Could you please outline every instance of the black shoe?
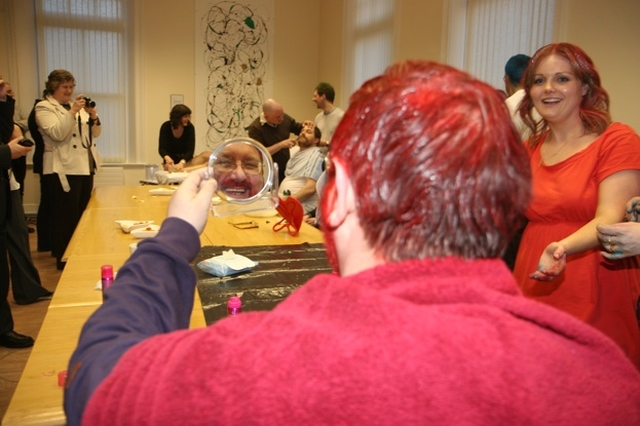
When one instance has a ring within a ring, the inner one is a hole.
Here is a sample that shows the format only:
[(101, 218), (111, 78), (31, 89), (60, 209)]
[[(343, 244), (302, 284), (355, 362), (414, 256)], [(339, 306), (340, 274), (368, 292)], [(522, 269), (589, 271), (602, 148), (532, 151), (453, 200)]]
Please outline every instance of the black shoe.
[(34, 341), (31, 337), (19, 334), (12, 330), (4, 334), (0, 335), (0, 346), (11, 348), (24, 348), (33, 347)]
[(19, 300), (15, 300), (16, 304), (19, 305), (27, 305), (39, 302), (41, 301), (50, 300), (52, 299), (53, 293), (49, 291), (48, 291), (41, 296), (40, 296), (34, 300), (25, 301)]

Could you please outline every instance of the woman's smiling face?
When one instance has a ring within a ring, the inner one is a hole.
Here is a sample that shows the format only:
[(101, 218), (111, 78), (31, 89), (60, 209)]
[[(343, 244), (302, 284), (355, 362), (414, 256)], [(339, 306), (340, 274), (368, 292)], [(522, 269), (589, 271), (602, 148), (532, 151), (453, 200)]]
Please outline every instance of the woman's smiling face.
[(75, 81), (66, 81), (60, 83), (53, 93), (53, 97), (61, 104), (70, 104), (72, 101), (72, 96), (74, 92), (75, 88)]
[(558, 55), (551, 55), (541, 60), (535, 71), (534, 82), (530, 90), (530, 95), (535, 107), (545, 120), (550, 123), (562, 122), (574, 115), (578, 115), (583, 96), (587, 93), (587, 86), (580, 81), (574, 74), (569, 61)]

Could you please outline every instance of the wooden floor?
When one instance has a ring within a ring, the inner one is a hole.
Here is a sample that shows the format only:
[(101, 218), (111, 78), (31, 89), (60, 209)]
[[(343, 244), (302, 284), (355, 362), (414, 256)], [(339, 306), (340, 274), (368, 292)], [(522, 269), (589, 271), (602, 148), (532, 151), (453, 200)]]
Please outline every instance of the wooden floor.
[[(4, 415), (30, 353), (32, 349), (8, 349), (0, 346), (0, 420)], [(8, 297), (15, 325), (15, 331), (22, 334), (28, 335), (36, 339), (48, 307), (50, 301), (43, 301), (23, 306), (15, 304), (11, 291)], [(30, 237), (31, 254), (35, 265), (38, 269), (43, 286), (54, 292), (62, 272), (56, 269), (56, 259), (48, 252), (41, 253), (36, 251), (36, 234), (31, 232)], [(28, 219), (29, 227), (35, 228), (34, 219)]]

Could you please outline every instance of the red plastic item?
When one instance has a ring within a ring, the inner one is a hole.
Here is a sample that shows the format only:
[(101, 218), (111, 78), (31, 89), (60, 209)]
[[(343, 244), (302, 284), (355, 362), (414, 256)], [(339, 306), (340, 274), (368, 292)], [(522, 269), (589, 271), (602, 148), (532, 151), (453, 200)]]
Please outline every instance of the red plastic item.
[(303, 208), (299, 201), (293, 197), (289, 197), (285, 199), (279, 198), (279, 203), (276, 209), (283, 218), (273, 226), (273, 231), (277, 232), (286, 227), (290, 235), (294, 236), (298, 235), (303, 220), (304, 212)]
[(58, 373), (58, 386), (60, 387), (64, 387), (66, 382), (67, 376), (67, 370), (63, 370)]

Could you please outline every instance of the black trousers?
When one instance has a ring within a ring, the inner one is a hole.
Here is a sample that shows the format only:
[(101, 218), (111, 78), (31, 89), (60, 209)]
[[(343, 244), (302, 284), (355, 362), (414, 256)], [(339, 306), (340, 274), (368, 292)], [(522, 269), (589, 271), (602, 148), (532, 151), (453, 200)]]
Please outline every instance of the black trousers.
[(67, 175), (70, 188), (69, 192), (64, 191), (60, 182), (57, 174), (52, 174), (56, 179), (52, 181), (53, 207), (53, 224), (54, 222), (52, 253), (60, 265), (65, 251), (79, 221), (90, 199), (93, 186), (93, 175)]
[(9, 303), (7, 299), (9, 287), (9, 273), (7, 253), (7, 216), (9, 213), (7, 210), (7, 201), (9, 197), (8, 188), (4, 179), (0, 178), (0, 334), (4, 334), (13, 330), (14, 325)]
[(12, 209), (11, 216), (7, 223), (7, 250), (9, 254), (11, 283), (14, 299), (17, 303), (24, 304), (31, 303), (37, 300), (38, 298), (49, 294), (48, 290), (42, 287), (40, 277), (31, 257), (28, 230), (26, 223), (21, 194), (19, 190), (11, 191)]
[(37, 220), (36, 224), (37, 234), (37, 250), (40, 252), (52, 251), (53, 243), (53, 185), (58, 178), (57, 174), (51, 174), (47, 175), (40, 175), (40, 200), (37, 213)]

